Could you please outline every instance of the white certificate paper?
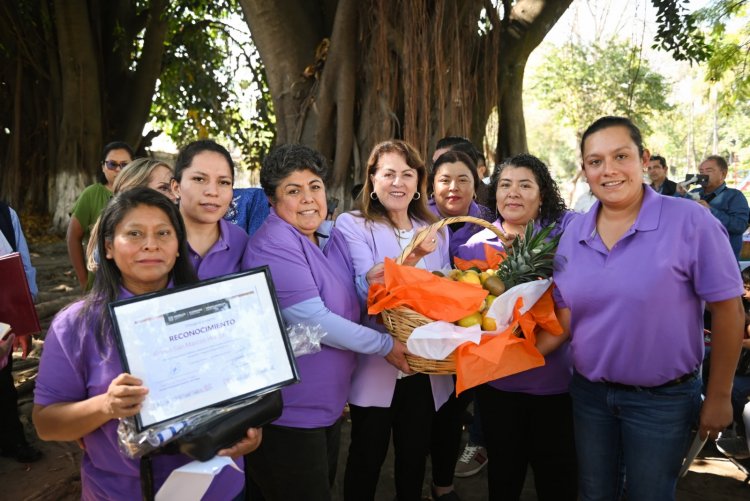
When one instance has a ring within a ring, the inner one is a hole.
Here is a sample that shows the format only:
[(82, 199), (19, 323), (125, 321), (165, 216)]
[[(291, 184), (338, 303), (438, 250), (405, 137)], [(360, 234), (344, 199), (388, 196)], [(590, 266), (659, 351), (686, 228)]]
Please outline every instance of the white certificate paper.
[(172, 290), (110, 304), (124, 369), (144, 381), (149, 393), (137, 418), (139, 430), (202, 408), (266, 392), (298, 381), (298, 374), (272, 289), (267, 267), (208, 281), (184, 290)]

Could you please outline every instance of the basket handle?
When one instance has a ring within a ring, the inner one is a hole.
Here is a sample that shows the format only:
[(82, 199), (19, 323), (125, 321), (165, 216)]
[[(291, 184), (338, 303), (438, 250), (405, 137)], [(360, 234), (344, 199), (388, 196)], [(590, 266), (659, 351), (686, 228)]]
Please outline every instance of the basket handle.
[(455, 217), (449, 217), (436, 222), (422, 229), (414, 236), (412, 240), (403, 250), (396, 260), (396, 264), (403, 264), (403, 262), (425, 239), (430, 231), (435, 228), (439, 230), (447, 225), (458, 222), (462, 222), (476, 224), (492, 231), (502, 242), (504, 247), (508, 248), (512, 242), (513, 238), (502, 231), (493, 224), (485, 220), (471, 216), (457, 216)]

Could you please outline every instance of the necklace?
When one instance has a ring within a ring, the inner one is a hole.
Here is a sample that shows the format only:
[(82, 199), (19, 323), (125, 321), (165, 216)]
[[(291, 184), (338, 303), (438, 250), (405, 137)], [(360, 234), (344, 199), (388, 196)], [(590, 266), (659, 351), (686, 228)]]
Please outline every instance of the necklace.
[(411, 240), (414, 229), (408, 230), (402, 230), (394, 227), (393, 230), (399, 247), (402, 251), (405, 247), (401, 240), (409, 241)]

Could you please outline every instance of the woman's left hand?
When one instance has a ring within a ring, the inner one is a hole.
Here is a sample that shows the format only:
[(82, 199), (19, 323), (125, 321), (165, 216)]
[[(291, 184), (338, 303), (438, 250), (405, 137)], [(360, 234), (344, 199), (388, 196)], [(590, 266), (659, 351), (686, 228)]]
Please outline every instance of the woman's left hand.
[(217, 454), (219, 456), (228, 456), (233, 458), (237, 458), (245, 455), (257, 449), (261, 443), (262, 437), (262, 428), (249, 428), (246, 433), (246, 437), (233, 445), (232, 447), (220, 450)]
[(438, 245), (438, 229), (433, 226), (427, 234), (423, 241), (412, 252), (404, 261), (403, 265), (411, 266), (415, 265), (425, 256), (436, 250)]

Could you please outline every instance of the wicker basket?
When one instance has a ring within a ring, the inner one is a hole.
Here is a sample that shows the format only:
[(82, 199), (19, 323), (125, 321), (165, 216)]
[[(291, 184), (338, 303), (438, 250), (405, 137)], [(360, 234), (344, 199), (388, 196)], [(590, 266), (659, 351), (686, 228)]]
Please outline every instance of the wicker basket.
[[(402, 342), (406, 343), (413, 330), (419, 327), (435, 321), (407, 307), (402, 307), (382, 311), (382, 317), (386, 327), (393, 337)], [(510, 244), (510, 239), (500, 230), (492, 224), (482, 219), (469, 216), (457, 216), (443, 219), (425, 228), (416, 234), (396, 260), (399, 265), (422, 243), (432, 229), (440, 229), (447, 225), (458, 222), (472, 223), (492, 230), (507, 248)], [(456, 374), (455, 351), (446, 358), (442, 360), (425, 359), (420, 357), (406, 356), (410, 368), (416, 372), (431, 374)]]

